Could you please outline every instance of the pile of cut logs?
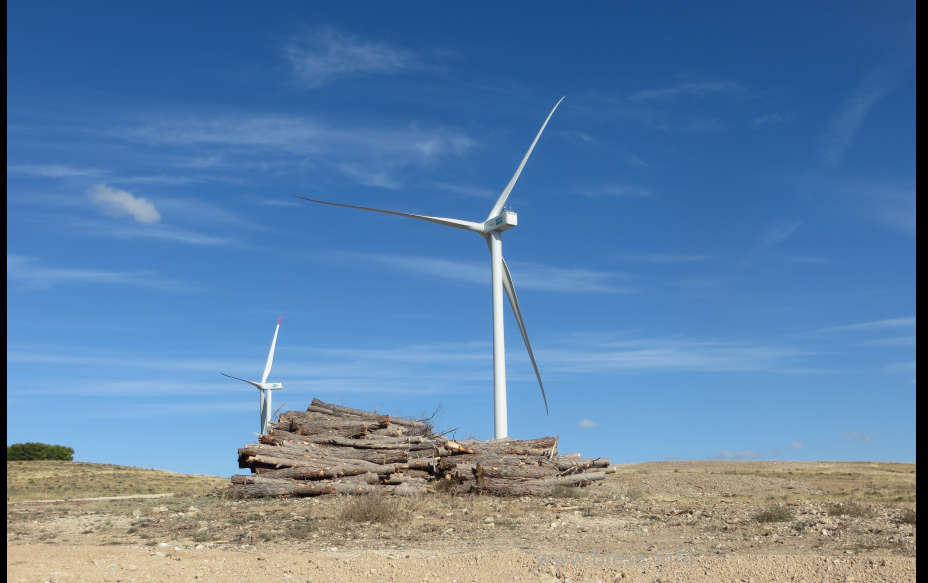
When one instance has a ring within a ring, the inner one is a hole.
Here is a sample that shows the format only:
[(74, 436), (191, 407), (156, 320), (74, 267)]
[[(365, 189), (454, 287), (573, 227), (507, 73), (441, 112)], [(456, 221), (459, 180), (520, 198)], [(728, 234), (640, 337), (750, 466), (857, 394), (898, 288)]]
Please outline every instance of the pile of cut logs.
[(604, 478), (612, 469), (606, 458), (585, 459), (576, 454), (558, 455), (556, 436), (530, 440), (455, 441), (435, 433), (428, 420), (410, 420), (330, 404), (314, 399), (306, 412), (287, 411), (259, 437), (259, 442), (239, 449), (239, 467), (251, 469), (252, 475), (236, 475), (231, 478), (233, 493), (243, 497), (284, 496), (312, 496), (335, 493), (362, 493), (387, 492), (399, 495), (420, 494), (430, 489), (441, 489), (457, 493), (484, 493), (505, 496), (548, 496), (559, 486), (583, 486)]

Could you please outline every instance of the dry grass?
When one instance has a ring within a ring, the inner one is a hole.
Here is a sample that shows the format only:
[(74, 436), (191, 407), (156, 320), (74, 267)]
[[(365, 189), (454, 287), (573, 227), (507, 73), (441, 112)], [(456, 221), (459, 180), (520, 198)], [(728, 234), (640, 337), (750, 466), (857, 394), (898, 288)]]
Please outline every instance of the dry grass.
[(916, 511), (912, 509), (906, 509), (899, 518), (898, 522), (903, 524), (916, 525)]
[(36, 460), (32, 461), (7, 461), (7, 502), (49, 499), (61, 499), (167, 493), (181, 493), (187, 495), (205, 494), (218, 487), (227, 487), (228, 479), (219, 477), (179, 474), (163, 471), (113, 465), (63, 461)]
[(869, 517), (873, 515), (873, 511), (871, 507), (851, 501), (827, 505), (827, 515), (832, 516)]
[[(616, 473), (581, 490), (569, 489), (558, 496), (511, 498), (438, 492), (411, 498), (383, 496), (327, 496), (303, 499), (233, 499), (219, 495), (192, 494), (165, 498), (8, 505), (8, 543), (91, 544), (170, 545), (242, 548), (243, 544), (305, 550), (393, 548), (402, 549), (460, 549), (500, 548), (517, 541), (521, 548), (601, 550), (604, 540), (627, 552), (645, 554), (649, 548), (678, 548), (681, 540), (690, 540), (694, 553), (737, 552), (748, 544), (782, 553), (843, 554), (849, 548), (915, 556), (915, 464), (899, 469), (893, 464), (868, 464), (772, 462), (669, 462), (618, 466)], [(167, 491), (188, 491), (203, 478), (100, 465), (99, 474), (111, 482), (133, 475), (170, 486)], [(844, 512), (856, 512), (849, 502), (874, 511), (872, 517), (828, 516), (831, 505), (843, 504)], [(898, 502), (895, 495), (881, 503), (863, 493), (889, 485), (910, 502)], [(73, 481), (74, 465), (65, 464), (50, 483)], [(112, 490), (81, 487), (80, 497), (109, 494)], [(227, 479), (209, 478), (209, 487), (228, 484)], [(7, 482), (22, 481), (23, 475), (12, 474)], [(36, 497), (59, 497), (46, 491)]]
[(551, 496), (557, 498), (581, 498), (585, 494), (580, 487), (569, 486), (565, 485), (559, 485), (552, 488)]
[(353, 497), (343, 505), (339, 514), (341, 519), (348, 522), (362, 523), (366, 522), (388, 524), (397, 521), (401, 515), (400, 503), (397, 499), (381, 495), (373, 494)]
[(773, 522), (786, 522), (792, 520), (794, 517), (792, 512), (784, 506), (780, 505), (771, 505), (753, 516), (755, 521), (764, 523)]

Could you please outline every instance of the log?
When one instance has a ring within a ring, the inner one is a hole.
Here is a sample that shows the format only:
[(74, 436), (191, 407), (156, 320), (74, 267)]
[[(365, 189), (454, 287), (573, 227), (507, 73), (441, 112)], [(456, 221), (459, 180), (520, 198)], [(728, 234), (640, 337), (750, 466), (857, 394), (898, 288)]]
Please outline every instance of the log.
[(236, 494), (247, 497), (286, 496), (315, 496), (333, 493), (337, 490), (328, 483), (310, 483), (294, 480), (265, 478), (258, 476), (232, 476), (233, 490)]
[[(324, 412), (330, 415), (367, 418), (378, 416), (374, 413), (327, 403), (316, 398), (315, 397), (307, 411), (315, 411)], [(431, 427), (428, 423), (400, 418), (390, 417), (390, 421), (393, 423), (420, 430), (424, 433), (430, 432)]]
[(451, 492), (481, 492), (505, 496), (522, 495), (547, 496), (558, 485), (584, 486), (615, 470), (608, 459), (557, 455), (558, 436), (530, 440), (456, 441), (433, 433), (430, 423), (393, 417), (332, 404), (314, 399), (306, 411), (289, 411), (281, 415), (256, 442), (238, 450), (239, 467), (251, 469), (253, 475), (232, 477), (232, 489), (242, 496), (311, 496), (323, 494), (355, 494), (385, 492), (403, 495), (421, 493), (429, 483)]
[(481, 493), (492, 494), (503, 496), (550, 496), (557, 486), (584, 486), (588, 484), (605, 478), (605, 472), (590, 472), (583, 474), (579, 474), (557, 478), (545, 478), (532, 480), (518, 481), (495, 478), (487, 478), (477, 484), (474, 490)]
[(549, 477), (556, 477), (557, 473), (553, 468), (534, 465), (510, 466), (486, 466), (478, 465), (474, 471), (479, 483), (481, 478), (529, 479), (533, 479)]
[(261, 475), (271, 478), (288, 478), (306, 480), (316, 480), (337, 478), (348, 476), (371, 474), (388, 476), (397, 472), (397, 465), (393, 464), (387, 465), (379, 465), (363, 461), (355, 464), (327, 465), (321, 465), (317, 464), (296, 466), (278, 470), (265, 472)]

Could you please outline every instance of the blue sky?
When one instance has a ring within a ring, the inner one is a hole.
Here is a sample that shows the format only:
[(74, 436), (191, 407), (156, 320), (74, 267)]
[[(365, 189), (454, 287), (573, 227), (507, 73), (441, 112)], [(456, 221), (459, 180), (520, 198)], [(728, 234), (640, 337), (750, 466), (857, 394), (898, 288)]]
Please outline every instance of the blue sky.
[(299, 3), (20, 3), (8, 6), (7, 83), (7, 440), (70, 444), (77, 459), (219, 475), (237, 473), (236, 449), (256, 439), (258, 392), (217, 374), (259, 377), (276, 318), (283, 317), (272, 380), (284, 382), (273, 404), (304, 409), (312, 398), (410, 416), (437, 414), (435, 424), (459, 437), (492, 437), (490, 269), (486, 245), (471, 233), (412, 220), (303, 203), (293, 195), (479, 221), (484, 219), (555, 100), (566, 94), (508, 201), (520, 220), (502, 239), (552, 409), (545, 413), (515, 321), (506, 307), (510, 433), (517, 437), (561, 435), (561, 449), (624, 462), (675, 459), (915, 460), (916, 390), (915, 2), (853, 3), (588, 5), (476, 3), (464, 10), (436, 4), (316, 6)]

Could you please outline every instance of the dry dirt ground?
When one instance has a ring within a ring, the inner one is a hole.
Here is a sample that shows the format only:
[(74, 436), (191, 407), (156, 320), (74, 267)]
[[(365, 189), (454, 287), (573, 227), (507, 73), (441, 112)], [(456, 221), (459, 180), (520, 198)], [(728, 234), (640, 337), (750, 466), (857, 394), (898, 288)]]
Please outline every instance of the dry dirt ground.
[[(234, 500), (223, 494), (227, 479), (66, 462), (8, 462), (7, 572), (9, 581), (245, 581), (263, 579), (305, 581), (914, 581), (916, 576), (916, 475), (914, 463), (673, 462), (620, 465), (608, 479), (582, 489), (559, 489), (549, 497), (504, 499), (481, 496), (454, 496), (439, 492), (413, 498), (333, 497), (293, 500)], [(78, 501), (73, 498), (165, 493), (176, 492), (172, 497)], [(122, 484), (98, 486), (116, 477)], [(38, 499), (71, 499), (43, 504)]]

